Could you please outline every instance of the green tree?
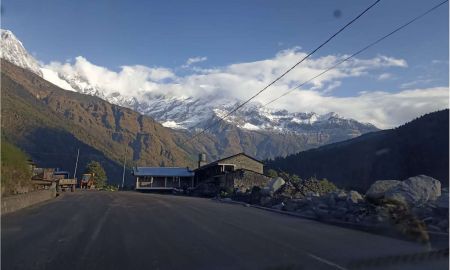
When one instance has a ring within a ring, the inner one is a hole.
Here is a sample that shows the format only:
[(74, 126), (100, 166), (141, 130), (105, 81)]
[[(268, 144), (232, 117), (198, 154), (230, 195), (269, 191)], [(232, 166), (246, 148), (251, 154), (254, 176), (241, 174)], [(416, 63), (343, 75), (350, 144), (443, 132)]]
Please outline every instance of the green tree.
[(2, 135), (1, 142), (1, 159), (0, 157), (1, 165), (1, 195), (7, 195), (25, 192), (31, 189), (31, 175), (32, 177), (31, 169), (27, 162), (28, 156), (20, 149), (14, 145), (5, 140), (5, 139)]
[(94, 182), (96, 187), (103, 187), (106, 185), (107, 177), (105, 171), (99, 162), (95, 161), (92, 161), (88, 163), (85, 169), (85, 173), (93, 174), (94, 176)]
[(273, 169), (269, 169), (266, 174), (268, 175), (266, 176), (273, 178), (278, 177), (278, 175), (277, 171), (276, 171)]

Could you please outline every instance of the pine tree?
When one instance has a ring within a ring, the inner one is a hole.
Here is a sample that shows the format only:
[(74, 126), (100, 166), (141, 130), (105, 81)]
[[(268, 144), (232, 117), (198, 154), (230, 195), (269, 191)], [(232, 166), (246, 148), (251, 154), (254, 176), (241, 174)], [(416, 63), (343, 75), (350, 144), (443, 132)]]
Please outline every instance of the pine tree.
[(104, 187), (106, 185), (107, 177), (105, 171), (99, 162), (95, 161), (92, 161), (88, 163), (85, 170), (85, 173), (93, 174), (95, 186), (98, 188)]

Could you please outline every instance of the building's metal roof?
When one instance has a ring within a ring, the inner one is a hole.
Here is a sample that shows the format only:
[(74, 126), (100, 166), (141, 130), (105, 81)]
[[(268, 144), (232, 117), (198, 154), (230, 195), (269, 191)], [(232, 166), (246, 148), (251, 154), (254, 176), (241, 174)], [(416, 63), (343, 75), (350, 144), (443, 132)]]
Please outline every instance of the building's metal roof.
[(66, 171), (56, 171), (52, 174), (56, 175), (65, 174), (70, 174), (70, 172)]
[(133, 175), (138, 176), (166, 176), (170, 177), (174, 176), (183, 177), (190, 177), (194, 176), (194, 172), (190, 171), (188, 168), (184, 167), (138, 167), (133, 169)]

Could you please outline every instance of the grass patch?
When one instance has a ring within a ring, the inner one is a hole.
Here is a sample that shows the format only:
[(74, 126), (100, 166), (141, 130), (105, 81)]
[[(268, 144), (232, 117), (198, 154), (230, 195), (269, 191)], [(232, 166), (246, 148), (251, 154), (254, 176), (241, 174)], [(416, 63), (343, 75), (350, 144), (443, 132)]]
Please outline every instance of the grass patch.
[(30, 168), (28, 164), (28, 156), (22, 151), (19, 148), (5, 140), (2, 135), (1, 142), (1, 195), (8, 195), (21, 193), (28, 192), (31, 188), (31, 172)]

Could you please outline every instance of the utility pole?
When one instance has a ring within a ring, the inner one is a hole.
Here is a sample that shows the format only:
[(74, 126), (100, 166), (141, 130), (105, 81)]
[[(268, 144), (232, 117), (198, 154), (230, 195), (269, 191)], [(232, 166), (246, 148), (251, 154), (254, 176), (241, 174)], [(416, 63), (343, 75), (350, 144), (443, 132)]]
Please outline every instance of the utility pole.
[(73, 178), (75, 179), (76, 178), (77, 166), (79, 157), (79, 153), (80, 151), (78, 147), (76, 162), (75, 167), (74, 174)]
[(122, 191), (124, 187), (125, 172), (126, 158), (127, 153), (127, 149), (125, 146), (125, 153), (123, 165), (123, 170), (122, 185)]

